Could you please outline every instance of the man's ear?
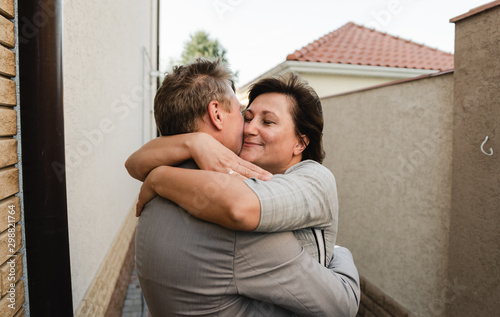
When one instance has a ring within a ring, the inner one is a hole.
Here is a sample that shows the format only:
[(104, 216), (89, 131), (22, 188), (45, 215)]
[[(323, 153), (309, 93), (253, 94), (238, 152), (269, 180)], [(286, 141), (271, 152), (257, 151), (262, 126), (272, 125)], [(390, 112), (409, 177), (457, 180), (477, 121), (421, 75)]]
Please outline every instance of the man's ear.
[(309, 138), (304, 134), (303, 133), (299, 139), (298, 137), (298, 141), (295, 145), (294, 150), (294, 155), (298, 155), (302, 153), (305, 150), (309, 143)]
[(222, 130), (223, 126), (222, 123), (223, 119), (222, 110), (222, 106), (218, 101), (214, 100), (211, 100), (208, 106), (208, 111), (209, 119), (216, 129), (221, 130)]

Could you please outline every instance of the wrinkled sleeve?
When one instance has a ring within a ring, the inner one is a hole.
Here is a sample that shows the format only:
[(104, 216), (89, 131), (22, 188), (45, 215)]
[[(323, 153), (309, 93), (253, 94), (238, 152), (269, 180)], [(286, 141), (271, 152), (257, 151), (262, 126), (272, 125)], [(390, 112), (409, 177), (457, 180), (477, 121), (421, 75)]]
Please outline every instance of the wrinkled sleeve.
[(245, 180), (246, 184), (253, 190), (260, 200), (261, 212), (259, 224), (255, 232), (274, 232), (296, 230), (304, 228), (324, 228), (330, 225), (338, 216), (338, 205), (337, 190), (334, 176), (326, 167), (312, 160), (306, 160), (293, 166), (283, 174), (274, 175), (270, 181), (263, 181), (253, 178)]
[(239, 294), (268, 303), (267, 310), (272, 313), (274, 305), (284, 308), (301, 316), (356, 316), (359, 306), (360, 294), (359, 277), (351, 254), (348, 249), (340, 247), (335, 248), (334, 256), (328, 268), (321, 265), (302, 249), (291, 233), (283, 233), (263, 234), (259, 237), (255, 232), (252, 237), (249, 232), (240, 234), (245, 236), (244, 243), (236, 245), (235, 268), (235, 281)]

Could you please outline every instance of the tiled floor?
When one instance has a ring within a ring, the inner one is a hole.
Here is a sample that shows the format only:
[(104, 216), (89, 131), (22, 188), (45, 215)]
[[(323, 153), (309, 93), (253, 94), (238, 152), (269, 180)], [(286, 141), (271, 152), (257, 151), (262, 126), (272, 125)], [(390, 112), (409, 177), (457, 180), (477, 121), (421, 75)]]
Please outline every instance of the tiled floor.
[(122, 312), (122, 317), (146, 317), (150, 316), (148, 309), (141, 290), (137, 274), (134, 268), (131, 275), (129, 284)]

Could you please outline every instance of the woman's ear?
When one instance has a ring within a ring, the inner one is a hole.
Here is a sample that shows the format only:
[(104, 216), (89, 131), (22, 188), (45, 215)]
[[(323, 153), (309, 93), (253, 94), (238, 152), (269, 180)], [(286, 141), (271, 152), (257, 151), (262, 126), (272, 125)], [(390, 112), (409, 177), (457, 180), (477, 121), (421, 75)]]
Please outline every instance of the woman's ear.
[(302, 153), (305, 150), (309, 143), (309, 138), (304, 134), (303, 133), (299, 139), (298, 137), (298, 141), (296, 144), (294, 148), (294, 155), (298, 155)]
[(222, 121), (221, 105), (218, 101), (214, 100), (211, 100), (208, 106), (208, 115), (210, 120), (214, 127), (218, 130), (222, 130), (223, 126)]

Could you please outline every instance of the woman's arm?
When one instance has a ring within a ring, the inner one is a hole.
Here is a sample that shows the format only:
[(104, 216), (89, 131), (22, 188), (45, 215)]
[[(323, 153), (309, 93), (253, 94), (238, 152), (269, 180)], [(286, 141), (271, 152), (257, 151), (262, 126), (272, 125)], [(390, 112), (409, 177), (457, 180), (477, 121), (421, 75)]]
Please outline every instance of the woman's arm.
[(149, 172), (156, 167), (163, 165), (167, 165), (172, 166), (177, 165), (191, 158), (190, 150), (190, 146), (197, 134), (192, 134), (184, 134), (173, 136), (169, 136), (159, 137), (150, 141), (143, 146), (129, 157), (125, 163), (125, 167), (130, 175), (137, 180), (144, 181)]
[(137, 217), (142, 210), (143, 206), (157, 194), (178, 204), (193, 216), (222, 226), (233, 230), (252, 231), (258, 226), (260, 218), (260, 203), (256, 194), (245, 184), (241, 178), (225, 174), (209, 171), (188, 169), (165, 166), (161, 166), (152, 170), (142, 186), (137, 207)]
[(195, 217), (235, 230), (266, 232), (289, 231), (308, 227), (323, 228), (329, 226), (338, 216), (338, 205), (335, 180), (330, 171), (318, 163), (310, 161), (300, 163), (282, 175), (276, 175), (269, 181), (264, 182), (253, 179), (244, 180), (230, 175), (213, 172), (161, 166), (155, 169), (148, 176), (142, 187), (135, 215), (139, 216), (145, 204), (154, 198), (157, 194), (178, 204)]
[(233, 152), (209, 135), (205, 133), (190, 133), (178, 135), (159, 137), (150, 141), (130, 156), (125, 163), (125, 167), (131, 176), (141, 181), (145, 180), (147, 175), (155, 168), (162, 165), (174, 166), (192, 158), (201, 169), (209, 170), (223, 173), (227, 173), (232, 170), (246, 177), (255, 177), (262, 180), (267, 180), (271, 178), (272, 174), (251, 163), (240, 158)]
[(305, 160), (291, 167), (283, 174), (274, 175), (270, 181), (264, 182), (251, 178), (244, 181), (255, 193), (259, 198), (261, 209), (260, 221), (255, 231), (260, 232), (274, 232), (295, 230), (305, 228), (326, 228), (338, 219), (338, 204), (336, 183), (333, 175), (325, 166), (310, 160)]

